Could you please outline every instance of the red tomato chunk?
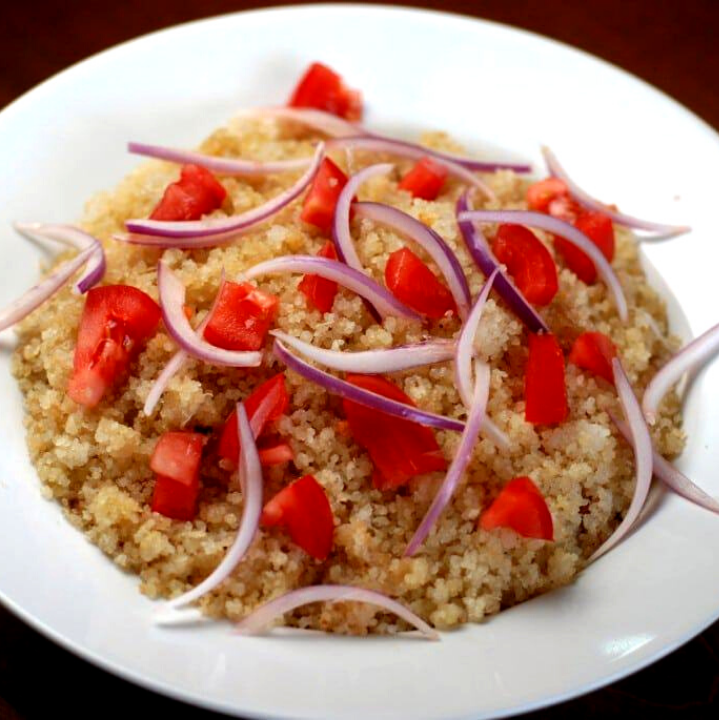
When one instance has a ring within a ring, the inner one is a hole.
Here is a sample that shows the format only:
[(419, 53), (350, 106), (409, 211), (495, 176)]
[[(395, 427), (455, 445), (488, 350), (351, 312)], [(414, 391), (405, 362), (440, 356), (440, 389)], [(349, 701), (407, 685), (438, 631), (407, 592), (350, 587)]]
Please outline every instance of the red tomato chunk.
[(149, 219), (165, 221), (184, 221), (197, 220), (221, 206), (227, 194), (225, 189), (207, 169), (197, 165), (190, 164), (182, 166), (180, 179), (167, 187), (162, 198), (151, 214)]
[(259, 458), (262, 465), (268, 467), (286, 463), (294, 460), (294, 454), (289, 444), (282, 442), (271, 446), (263, 447), (258, 449)]
[[(324, 313), (331, 312), (336, 294), (338, 289), (338, 284), (334, 281), (323, 278), (316, 275), (308, 274), (303, 277), (298, 286), (298, 290), (304, 294), (309, 304)], [(334, 245), (331, 241), (327, 241), (317, 254), (320, 257), (336, 260), (337, 256)]]
[[(343, 406), (352, 436), (357, 443), (366, 449), (378, 471), (374, 477), (374, 486), (381, 490), (393, 490), (407, 483), (410, 478), (427, 472), (445, 470), (447, 464), (432, 429), (407, 420), (392, 416), (343, 398)], [(403, 403), (414, 406), (412, 400), (394, 384), (380, 376), (347, 375), (347, 381), (364, 389)]]
[(543, 495), (529, 477), (524, 476), (510, 480), (500, 492), (488, 509), (480, 517), (480, 525), (483, 530), (489, 531), (499, 527), (510, 528), (523, 537), (553, 541), (553, 520)]
[(332, 223), (336, 205), (340, 194), (348, 180), (347, 176), (331, 159), (326, 157), (322, 161), (319, 169), (306, 195), (300, 217), (302, 221), (317, 226), (326, 236), (331, 233)]
[(565, 365), (562, 351), (554, 335), (548, 333), (540, 335), (529, 334), (529, 353), (525, 376), (525, 421), (535, 424), (557, 424), (565, 420), (569, 412), (565, 380)]
[(408, 191), (412, 196), (427, 200), (435, 200), (439, 194), (448, 176), (448, 170), (441, 164), (429, 157), (422, 157), (402, 179), (398, 185), (399, 189)]
[(390, 255), (385, 268), (385, 282), (388, 289), (401, 301), (411, 308), (427, 317), (437, 319), (444, 317), (449, 312), (456, 312), (456, 306), (453, 298), (448, 288), (438, 280), (429, 268), (417, 255), (407, 248), (401, 248)]
[(332, 549), (334, 528), (334, 520), (330, 504), (323, 488), (312, 475), (306, 475), (281, 490), (265, 505), (261, 518), (261, 524), (265, 527), (280, 526), (286, 528), (293, 542), (314, 558), (321, 560), (326, 559)]
[(349, 88), (345, 85), (340, 75), (321, 63), (314, 62), (308, 69), (298, 83), (288, 103), (289, 107), (307, 107), (319, 109), (333, 114), (351, 121), (359, 121), (362, 116), (362, 100), (360, 92)]
[(612, 365), (613, 358), (617, 356), (616, 347), (609, 337), (599, 332), (584, 332), (575, 341), (568, 357), (569, 362), (580, 368), (587, 370), (614, 385), (614, 375)]
[(72, 400), (87, 407), (93, 407), (98, 404), (107, 389), (126, 374), (131, 362), (147, 341), (156, 331), (161, 315), (160, 308), (152, 298), (136, 288), (124, 285), (111, 285), (88, 290), (79, 327), (74, 357), (73, 370), (68, 386), (68, 394)]
[(556, 178), (551, 177), (532, 184), (527, 191), (527, 202), (530, 209), (536, 211), (545, 213), (549, 211), (549, 207), (551, 202), (556, 199), (564, 196), (568, 196), (568, 188), (564, 182)]
[[(600, 250), (609, 263), (613, 260), (615, 247), (614, 229), (610, 218), (602, 213), (582, 211), (577, 217), (574, 223), (575, 227), (586, 235)], [(554, 241), (555, 247), (568, 267), (586, 284), (593, 284), (597, 278), (597, 272), (593, 262), (584, 252), (568, 241), (560, 237), (555, 237)]]
[(267, 334), (277, 314), (279, 299), (274, 295), (264, 292), (247, 282), (239, 284), (227, 281), (223, 284), (210, 321), (204, 332), (204, 338), (214, 346), (230, 350), (259, 350), (263, 345)]

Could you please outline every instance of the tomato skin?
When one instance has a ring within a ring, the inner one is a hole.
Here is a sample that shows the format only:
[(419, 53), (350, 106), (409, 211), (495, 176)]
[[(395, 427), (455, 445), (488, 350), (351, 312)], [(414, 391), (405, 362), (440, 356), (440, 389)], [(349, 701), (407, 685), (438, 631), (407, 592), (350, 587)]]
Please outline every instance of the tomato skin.
[(175, 432), (166, 432), (161, 435), (156, 445), (150, 460), (150, 468), (156, 473), (188, 486), (193, 484), (199, 472), (201, 458), (204, 441), (203, 435), (190, 432), (179, 431)]
[(554, 335), (547, 333), (539, 335), (529, 334), (529, 354), (525, 374), (525, 421), (535, 424), (557, 424), (565, 420), (569, 413), (565, 377), (565, 365), (562, 351)]
[(263, 466), (268, 467), (283, 464), (294, 460), (294, 454), (289, 444), (281, 442), (274, 445), (258, 448), (260, 462)]
[(277, 313), (280, 298), (256, 288), (250, 283), (236, 283), (227, 281), (223, 284), (216, 302), (211, 319), (204, 331), (204, 338), (214, 346), (230, 350), (259, 350), (263, 345), (267, 334)]
[(504, 224), (499, 226), (493, 245), (493, 251), (498, 261), (506, 266), (515, 283), (529, 303), (542, 307), (550, 303), (558, 291), (558, 283), (556, 266), (550, 252), (539, 239), (528, 229), (520, 225)]
[(414, 197), (432, 201), (437, 198), (448, 176), (448, 170), (442, 165), (429, 157), (423, 157), (411, 168), (398, 184), (399, 189), (407, 191)]
[(221, 206), (227, 194), (225, 189), (208, 170), (198, 165), (189, 164), (182, 166), (180, 179), (167, 187), (160, 201), (151, 214), (149, 219), (164, 221), (184, 221), (197, 220)]
[(199, 478), (189, 485), (183, 483), (162, 475), (157, 474), (151, 504), (151, 510), (169, 518), (184, 521), (193, 520), (197, 513), (197, 501), (200, 489)]
[[(585, 234), (600, 250), (609, 263), (613, 260), (615, 247), (614, 229), (610, 218), (602, 213), (591, 211), (580, 211), (574, 222), (575, 227)], [(563, 238), (555, 236), (554, 242), (555, 248), (563, 258), (566, 265), (586, 284), (593, 284), (597, 278), (597, 272), (593, 262), (584, 252)]]
[(604, 379), (614, 385), (614, 375), (612, 365), (612, 359), (617, 356), (617, 350), (611, 339), (602, 333), (598, 332), (583, 332), (575, 341), (568, 357), (569, 362), (582, 369), (588, 370), (594, 374)]
[[(381, 490), (394, 490), (405, 484), (414, 476), (433, 471), (446, 470), (447, 464), (432, 429), (401, 418), (394, 417), (343, 398), (343, 407), (353, 439), (366, 449), (378, 472), (373, 477), (374, 486)], [(412, 400), (393, 383), (380, 376), (347, 375), (346, 380), (354, 385), (394, 400), (414, 406)]]
[(523, 537), (553, 541), (553, 522), (552, 517), (543, 495), (529, 477), (524, 476), (511, 479), (503, 488), (487, 510), (480, 515), (480, 527), (484, 530), (489, 531), (499, 527), (505, 527), (513, 530)]
[(554, 177), (550, 177), (531, 184), (527, 191), (527, 202), (530, 210), (547, 213), (551, 202), (555, 199), (569, 195), (568, 188), (564, 182)]
[[(338, 290), (338, 286), (337, 282), (320, 277), (316, 275), (308, 274), (303, 277), (298, 286), (298, 290), (304, 294), (307, 299), (309, 305), (324, 313), (331, 312), (336, 294)], [(332, 241), (327, 241), (317, 254), (317, 256), (335, 260), (337, 259), (336, 251)]]
[(329, 158), (325, 156), (305, 197), (300, 217), (302, 221), (313, 225), (320, 229), (325, 235), (330, 235), (335, 209), (340, 193), (348, 181), (346, 174)]
[(442, 283), (437, 278), (425, 263), (414, 253), (408, 248), (404, 247), (390, 254), (385, 269), (385, 282), (388, 289), (401, 301), (406, 305), (429, 318), (436, 319), (442, 318), (449, 312), (456, 312), (456, 304), (448, 288)]
[(87, 292), (79, 327), (73, 365), (73, 371), (68, 384), (68, 394), (72, 400), (89, 408), (96, 406), (108, 388), (126, 373), (129, 365), (148, 339), (155, 333), (161, 317), (160, 309), (155, 301), (139, 289), (124, 285), (110, 285), (91, 289)]
[(333, 543), (334, 521), (330, 504), (323, 488), (312, 475), (306, 475), (285, 487), (266, 504), (261, 515), (261, 524), (265, 527), (282, 526), (286, 528), (293, 542), (314, 558), (320, 560), (325, 560), (331, 551)]
[[(271, 409), (266, 419), (265, 424), (277, 419), (285, 413), (289, 405), (289, 396), (286, 389), (284, 373), (279, 373), (256, 388), (244, 401), (245, 408), (249, 420), (251, 420), (264, 399), (271, 395), (273, 399)], [(234, 409), (225, 422), (219, 442), (218, 453), (220, 457), (238, 466), (240, 447), (238, 433), (237, 413)]]
[(348, 87), (343, 83), (342, 77), (325, 65), (315, 62), (309, 67), (296, 86), (288, 103), (289, 107), (307, 107), (320, 109), (351, 121), (360, 121), (362, 116), (362, 98), (359, 92)]

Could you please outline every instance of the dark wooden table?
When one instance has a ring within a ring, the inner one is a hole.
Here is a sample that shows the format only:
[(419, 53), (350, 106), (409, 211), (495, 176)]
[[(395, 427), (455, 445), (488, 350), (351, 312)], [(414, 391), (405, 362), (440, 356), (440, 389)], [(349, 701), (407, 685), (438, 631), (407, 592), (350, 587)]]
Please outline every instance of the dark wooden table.
[[(715, 49), (719, 25), (719, 0), (513, 0), (449, 1), (445, 3), (407, 3), (478, 16), (530, 29), (582, 48), (631, 71), (675, 97), (715, 127), (719, 127), (719, 52)], [(179, 0), (126, 0), (101, 4), (89, 0), (47, 0), (37, 3), (4, 3), (0, 25), (0, 108), (39, 82), (71, 64), (119, 42), (176, 23), (257, 6), (285, 3), (250, 3), (214, 0), (192, 3)], [(219, 716), (168, 700), (108, 675), (54, 645), (0, 608), (0, 720), (28, 720), (58, 715), (83, 720), (106, 715), (89, 702), (86, 692), (109, 701), (118, 715), (146, 717), (157, 713), (178, 720)], [(645, 715), (650, 717), (717, 718), (719, 711), (719, 622), (679, 650), (653, 666), (607, 688), (531, 716), (538, 720)]]

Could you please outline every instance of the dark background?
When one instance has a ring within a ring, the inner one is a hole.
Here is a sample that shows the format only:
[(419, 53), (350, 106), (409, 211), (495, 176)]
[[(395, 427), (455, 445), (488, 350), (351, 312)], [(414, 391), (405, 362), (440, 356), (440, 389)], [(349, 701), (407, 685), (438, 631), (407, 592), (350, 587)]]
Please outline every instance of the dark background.
[[(535, 31), (581, 48), (622, 67), (664, 90), (715, 127), (719, 127), (719, 0), (477, 0), (473, 2), (450, 1), (443, 3), (398, 3), (447, 10), (490, 19)], [(36, 2), (4, 2), (0, 19), (0, 108), (51, 75), (88, 56), (127, 39), (177, 23), (242, 9), (286, 3), (250, 3), (226, 0), (123, 0), (119, 2), (40, 0)], [(160, 713), (175, 720), (221, 717), (176, 703), (130, 685), (99, 670), (52, 644), (0, 608), (0, 720), (32, 720), (59, 715), (84, 720), (104, 715), (89, 698), (107, 698), (116, 714), (145, 717)], [(719, 622), (684, 647), (653, 666), (610, 687), (530, 717), (539, 720), (644, 715), (651, 717), (719, 718)]]

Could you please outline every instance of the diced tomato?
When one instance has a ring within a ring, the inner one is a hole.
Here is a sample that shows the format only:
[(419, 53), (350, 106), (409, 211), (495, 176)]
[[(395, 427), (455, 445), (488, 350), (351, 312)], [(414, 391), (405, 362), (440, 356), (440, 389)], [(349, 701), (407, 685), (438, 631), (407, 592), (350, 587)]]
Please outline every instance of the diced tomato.
[(68, 394), (72, 400), (87, 407), (93, 407), (98, 404), (106, 390), (126, 373), (130, 363), (146, 342), (155, 332), (161, 316), (160, 308), (155, 301), (139, 289), (124, 285), (111, 285), (88, 290), (79, 327), (74, 357), (73, 371), (68, 386)]
[[(367, 450), (378, 471), (374, 478), (375, 487), (382, 490), (395, 489), (403, 485), (412, 477), (428, 472), (446, 469), (447, 464), (432, 429), (400, 418), (394, 417), (343, 398), (343, 406), (351, 433), (356, 442)], [(391, 399), (414, 406), (412, 400), (394, 384), (379, 376), (347, 375), (347, 381), (357, 386)]]
[[(316, 275), (309, 274), (304, 276), (297, 288), (306, 296), (309, 305), (313, 306), (321, 312), (326, 313), (331, 311), (338, 288), (337, 282), (320, 277)], [(317, 254), (320, 257), (337, 260), (337, 256), (334, 245), (331, 241), (327, 241)]]
[[(615, 243), (613, 226), (610, 218), (602, 213), (591, 211), (581, 211), (574, 222), (575, 227), (585, 234), (600, 250), (610, 263), (614, 257)], [(554, 237), (555, 248), (562, 256), (567, 266), (587, 285), (596, 282), (597, 272), (593, 262), (586, 254), (568, 241), (560, 237)]]
[(161, 435), (150, 459), (150, 468), (158, 474), (187, 485), (192, 485), (198, 475), (204, 441), (203, 435), (197, 433), (181, 432), (166, 432)]
[(162, 475), (157, 474), (151, 504), (151, 510), (170, 518), (180, 520), (192, 520), (196, 516), (197, 508), (197, 501), (200, 489), (199, 478), (197, 478), (189, 485)]
[(583, 212), (582, 206), (577, 203), (569, 194), (558, 196), (551, 200), (547, 209), (548, 214), (556, 218), (572, 224), (576, 221), (577, 217)]
[(528, 229), (519, 225), (506, 224), (500, 225), (493, 243), (493, 251), (498, 261), (507, 266), (509, 272), (518, 288), (530, 303), (540, 306), (549, 304), (558, 291), (557, 271), (553, 258), (542, 242)]
[(182, 166), (180, 179), (167, 187), (160, 201), (151, 214), (149, 219), (165, 221), (184, 221), (197, 220), (221, 206), (227, 194), (225, 189), (208, 170), (198, 165), (190, 164)]
[(565, 365), (562, 351), (554, 335), (547, 333), (541, 335), (529, 334), (529, 353), (525, 376), (525, 419), (532, 424), (556, 424), (565, 420), (569, 412), (565, 379)]
[(407, 191), (414, 197), (418, 197), (427, 200), (434, 200), (439, 195), (448, 175), (448, 171), (446, 167), (429, 157), (422, 157), (402, 179), (398, 185), (399, 189)]
[(277, 313), (280, 298), (263, 291), (247, 282), (240, 284), (228, 281), (223, 284), (210, 321), (204, 330), (204, 338), (214, 346), (230, 350), (259, 350), (264, 343), (265, 337)]
[(414, 253), (408, 248), (404, 247), (390, 254), (385, 267), (385, 282), (389, 290), (400, 300), (408, 306), (427, 317), (438, 319), (443, 317), (449, 312), (456, 312), (456, 306), (452, 295), (447, 287), (439, 281), (426, 264)]
[[(259, 429), (258, 435), (260, 435), (265, 424), (277, 419), (285, 413), (289, 404), (289, 397), (286, 389), (284, 373), (279, 373), (268, 380), (253, 391), (244, 402), (246, 412), (250, 422), (265, 398), (271, 397), (271, 406), (262, 428)], [(240, 447), (238, 433), (237, 413), (234, 409), (226, 420), (219, 443), (218, 452), (221, 457), (237, 465), (239, 461)]]
[(264, 507), (260, 521), (264, 527), (282, 526), (286, 528), (293, 542), (314, 558), (321, 560), (326, 559), (332, 549), (334, 529), (334, 522), (331, 507), (323, 488), (312, 475), (306, 475), (281, 490)]
[(332, 224), (335, 208), (340, 194), (348, 180), (344, 172), (329, 158), (325, 156), (306, 195), (300, 217), (302, 221), (317, 226), (326, 236), (331, 233)]
[(286, 463), (294, 460), (294, 455), (292, 449), (289, 444), (282, 442), (272, 446), (259, 448), (258, 451), (260, 462), (263, 466), (272, 466)]
[(552, 517), (543, 495), (530, 478), (524, 476), (512, 479), (503, 488), (487, 510), (483, 512), (480, 518), (480, 525), (482, 529), (489, 531), (498, 527), (510, 528), (523, 537), (553, 541), (553, 522)]
[(608, 382), (614, 384), (614, 375), (612, 365), (613, 358), (617, 356), (616, 347), (609, 337), (599, 332), (583, 332), (575, 341), (568, 357), (569, 362), (577, 366), (603, 378)]
[(315, 62), (308, 69), (298, 83), (288, 103), (292, 107), (308, 107), (320, 109), (351, 121), (359, 121), (362, 116), (362, 100), (360, 92), (347, 87), (340, 76), (328, 67), (320, 63)]
[(548, 212), (550, 203), (557, 198), (564, 196), (568, 196), (568, 188), (564, 182), (554, 177), (550, 177), (532, 184), (527, 191), (527, 202), (530, 209), (536, 211), (545, 213)]

